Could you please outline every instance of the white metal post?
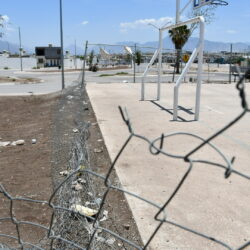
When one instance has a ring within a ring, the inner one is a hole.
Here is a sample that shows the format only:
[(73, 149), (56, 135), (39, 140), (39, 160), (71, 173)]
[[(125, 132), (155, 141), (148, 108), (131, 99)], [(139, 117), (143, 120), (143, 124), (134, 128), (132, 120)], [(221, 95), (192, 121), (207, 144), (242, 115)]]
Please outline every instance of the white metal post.
[(200, 26), (200, 47), (198, 59), (198, 66), (197, 81), (196, 96), (195, 113), (195, 119), (196, 121), (199, 120), (200, 104), (201, 87), (202, 81), (203, 62), (204, 41), (205, 31), (205, 22), (203, 17), (201, 17)]
[(161, 94), (161, 83), (162, 67), (162, 56), (163, 40), (163, 33), (159, 28), (159, 47), (158, 64), (158, 78), (157, 95), (157, 100), (160, 100)]
[(147, 66), (143, 74), (141, 84), (141, 100), (144, 101), (145, 99), (145, 79), (147, 75), (147, 73), (149, 69), (153, 64), (159, 53), (159, 49), (157, 49), (154, 54), (150, 61), (150, 62)]

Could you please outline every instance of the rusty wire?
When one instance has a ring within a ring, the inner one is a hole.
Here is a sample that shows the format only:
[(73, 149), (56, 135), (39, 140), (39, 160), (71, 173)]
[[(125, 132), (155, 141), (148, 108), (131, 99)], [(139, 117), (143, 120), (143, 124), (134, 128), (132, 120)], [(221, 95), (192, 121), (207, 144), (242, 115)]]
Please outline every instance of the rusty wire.
[[(69, 163), (71, 172), (56, 188), (48, 201), (35, 200), (21, 197), (13, 197), (0, 183), (0, 193), (6, 197), (10, 203), (9, 209), (10, 213), (10, 217), (0, 218), (0, 222), (9, 221), (15, 225), (16, 231), (16, 236), (1, 233), (0, 237), (10, 239), (18, 243), (20, 249), (24, 249), (28, 247), (35, 249), (52, 249), (56, 248), (67, 249), (80, 249), (85, 250), (96, 249), (106, 249), (97, 242), (98, 234), (101, 231), (130, 246), (130, 249), (146, 250), (157, 233), (165, 223), (167, 223), (208, 240), (212, 241), (217, 244), (227, 249), (234, 249), (225, 242), (188, 227), (182, 225), (168, 219), (166, 212), (167, 208), (182, 186), (197, 163), (207, 164), (224, 169), (224, 177), (228, 178), (233, 174), (237, 175), (250, 181), (250, 176), (235, 169), (234, 164), (235, 157), (228, 159), (219, 148), (212, 144), (212, 140), (221, 135), (245, 116), (250, 111), (247, 102), (245, 88), (245, 79), (250, 70), (248, 70), (240, 79), (236, 86), (241, 102), (242, 112), (229, 123), (217, 132), (206, 139), (190, 133), (182, 133), (163, 134), (159, 137), (151, 141), (147, 138), (134, 132), (126, 108), (119, 107), (120, 112), (123, 120), (126, 124), (129, 131), (129, 135), (113, 161), (106, 176), (98, 174), (88, 167), (88, 156), (82, 150), (81, 141), (86, 142), (88, 135), (88, 126), (84, 127), (78, 140), (73, 147), (71, 159)], [(115, 167), (118, 160), (133, 138), (138, 138), (148, 143), (150, 153), (154, 155), (162, 154), (168, 157), (176, 158), (189, 164), (184, 175), (170, 196), (162, 206), (152, 201), (144, 198), (115, 185), (112, 184), (111, 175)], [(108, 195), (111, 190), (115, 190), (126, 194), (157, 208), (158, 212), (154, 216), (154, 220), (160, 222), (144, 246), (140, 246), (133, 242), (102, 226), (100, 222), (104, 205)], [(79, 198), (76, 193), (71, 192), (71, 184), (80, 173), (86, 177), (91, 176), (97, 178), (104, 182), (106, 189), (100, 203), (94, 207), (99, 210), (95, 217), (87, 216), (78, 213), (71, 208), (70, 204), (73, 202), (68, 200), (73, 199), (76, 203)], [(19, 221), (15, 216), (13, 205), (14, 201), (21, 201), (46, 205), (51, 208), (52, 212), (50, 222), (50, 226), (46, 226), (27, 221)], [(193, 137), (200, 140), (200, 144), (185, 155), (177, 155), (171, 154), (163, 150), (164, 142), (169, 138), (178, 135), (184, 135)], [(65, 215), (77, 217), (78, 231), (83, 231), (85, 235), (85, 242), (84, 244), (70, 240), (61, 231), (64, 223), (63, 219)], [(29, 225), (34, 227), (38, 227), (46, 232), (46, 245), (38, 244), (36, 245), (22, 240), (20, 229), (20, 225)], [(210, 146), (214, 151), (218, 153), (224, 162), (224, 164), (200, 159), (192, 159), (193, 154), (206, 145)], [(250, 245), (250, 240), (243, 245), (238, 247), (237, 250), (244, 249)], [(57, 201), (61, 194), (67, 200), (61, 203)], [(13, 249), (0, 242), (0, 248), (5, 249)], [(84, 163), (87, 167), (83, 169), (81, 166)], [(116, 249), (110, 245), (108, 249)], [(61, 225), (57, 225), (59, 220)], [(65, 192), (68, 193), (65, 197)]]

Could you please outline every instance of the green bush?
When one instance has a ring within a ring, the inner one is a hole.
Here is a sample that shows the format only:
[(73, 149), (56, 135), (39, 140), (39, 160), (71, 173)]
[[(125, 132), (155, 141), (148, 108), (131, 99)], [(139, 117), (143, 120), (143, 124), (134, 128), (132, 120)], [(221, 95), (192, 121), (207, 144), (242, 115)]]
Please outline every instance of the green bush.
[(8, 70), (10, 68), (6, 66), (5, 68), (4, 66), (4, 70)]
[(128, 73), (126, 72), (120, 72), (116, 73), (116, 75), (128, 75)]

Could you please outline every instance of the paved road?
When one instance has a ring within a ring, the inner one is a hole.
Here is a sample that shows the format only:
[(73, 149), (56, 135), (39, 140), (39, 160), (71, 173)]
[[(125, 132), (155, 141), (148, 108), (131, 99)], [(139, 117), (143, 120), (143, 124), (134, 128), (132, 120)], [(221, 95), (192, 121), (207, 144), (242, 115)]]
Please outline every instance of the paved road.
[[(0, 84), (0, 95), (23, 95), (32, 93), (35, 94), (45, 94), (55, 92), (61, 90), (61, 72), (40, 72), (33, 70), (26, 70), (22, 72), (17, 70), (0, 70), (0, 76), (29, 77), (38, 78), (44, 81), (38, 84), (20, 84), (8, 83)], [(133, 75), (134, 71), (131, 67), (130, 69), (109, 70), (94, 72), (86, 71), (86, 82), (89, 83), (131, 83), (135, 80)], [(210, 73), (204, 72), (203, 77), (204, 81), (210, 80), (210, 82), (217, 82), (215, 81), (227, 82), (229, 77), (227, 73), (223, 72), (214, 72)], [(81, 79), (81, 74), (78, 70), (77, 72), (65, 72), (65, 85), (68, 86), (72, 85), (77, 80)], [(170, 74), (171, 68), (167, 68), (167, 74), (162, 74), (162, 83), (169, 83), (173, 82), (172, 75)], [(136, 82), (140, 84), (142, 77), (142, 73), (146, 66), (145, 64), (136, 69)], [(146, 82), (151, 83), (155, 83), (157, 80), (157, 76), (154, 68), (153, 71), (149, 72), (147, 77)], [(196, 78), (195, 72), (191, 72), (186, 78), (187, 82), (191, 77)], [(123, 75), (116, 74), (120, 72), (128, 73)], [(109, 76), (101, 76), (104, 74)], [(176, 75), (175, 80), (178, 79)]]
[[(35, 94), (46, 94), (55, 92), (61, 90), (61, 72), (53, 72), (48, 73), (40, 72), (25, 71), (21, 72), (22, 71), (6, 70), (0, 70), (0, 76), (23, 77), (29, 77), (41, 79), (43, 83), (33, 84), (22, 84), (8, 83), (4, 83), (0, 84), (0, 95), (28, 95), (32, 93)], [(73, 84), (78, 80), (80, 72), (65, 72), (65, 86), (69, 86)]]

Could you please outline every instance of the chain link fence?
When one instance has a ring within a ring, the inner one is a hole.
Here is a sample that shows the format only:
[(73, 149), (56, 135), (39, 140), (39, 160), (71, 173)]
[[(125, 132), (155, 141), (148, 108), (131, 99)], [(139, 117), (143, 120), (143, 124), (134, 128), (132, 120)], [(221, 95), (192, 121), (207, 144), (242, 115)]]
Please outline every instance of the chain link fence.
[[(227, 244), (227, 239), (220, 240), (177, 223), (169, 219), (166, 210), (186, 181), (198, 162), (200, 163), (224, 169), (225, 172), (224, 177), (229, 179), (231, 175), (236, 175), (250, 181), (250, 176), (246, 173), (239, 172), (234, 166), (234, 162), (235, 158), (230, 159), (223, 153), (223, 149), (216, 148), (212, 141), (238, 122), (250, 111), (247, 101), (245, 89), (245, 78), (250, 72), (250, 68), (240, 79), (236, 86), (241, 102), (242, 112), (224, 127), (206, 139), (194, 134), (188, 133), (183, 133), (163, 134), (159, 137), (153, 140), (147, 138), (134, 132), (129, 116), (125, 108), (119, 107), (122, 118), (126, 125), (129, 131), (129, 136), (124, 143), (111, 165), (107, 174), (102, 175), (93, 170), (89, 161), (88, 143), (89, 133), (89, 123), (79, 124), (78, 128), (79, 133), (75, 138), (72, 147), (67, 169), (60, 174), (65, 176), (63, 181), (59, 183), (48, 201), (35, 200), (22, 197), (13, 197), (0, 183), (0, 194), (9, 200), (9, 217), (0, 218), (0, 223), (9, 222), (13, 224), (15, 229), (15, 235), (0, 233), (0, 239), (7, 239), (11, 240), (11, 244), (0, 243), (0, 249), (79, 249), (88, 250), (93, 249), (97, 250), (110, 249), (136, 249), (140, 250), (149, 249), (150, 244), (162, 226), (166, 223), (182, 229), (185, 231), (211, 241), (226, 249), (234, 249)], [(181, 180), (163, 205), (158, 204), (128, 191), (113, 181), (112, 174), (115, 168), (117, 162), (133, 138), (137, 138), (148, 143), (150, 154), (176, 158), (189, 164)], [(146, 203), (156, 208), (158, 212), (152, 215), (158, 223), (158, 225), (148, 240), (143, 246), (139, 245), (134, 241), (128, 239), (109, 229), (105, 225), (105, 218), (107, 214), (104, 210), (108, 195), (114, 190), (126, 194)], [(50, 226), (46, 226), (29, 221), (21, 221), (16, 218), (14, 204), (15, 202), (22, 202), (35, 203), (41, 206), (48, 206), (51, 210)], [(193, 137), (200, 140), (200, 144), (194, 148), (190, 148), (189, 154), (183, 155), (176, 155), (163, 150), (165, 141), (169, 138), (178, 135), (185, 135)], [(38, 228), (44, 231), (46, 236), (40, 240), (40, 244), (35, 244), (23, 240), (21, 229), (22, 225), (27, 225)], [(193, 159), (193, 154), (202, 149), (204, 146), (208, 146), (220, 155), (224, 162), (224, 164), (212, 161), (213, 160)], [(103, 190), (102, 197), (98, 197), (94, 188), (93, 179), (105, 184), (105, 189)], [(236, 249), (245, 249), (250, 246), (250, 241), (243, 244)]]
[[(112, 82), (121, 83), (128, 83), (141, 82), (142, 75), (154, 54), (154, 52), (159, 48), (152, 46), (145, 46), (131, 43), (127, 44), (95, 44), (87, 43), (85, 52), (86, 56), (86, 64), (84, 68), (86, 72), (85, 78), (87, 82), (108, 83)], [(250, 56), (249, 51), (233, 51), (228, 48), (228, 51), (214, 52), (204, 51), (203, 76), (203, 83), (210, 83), (225, 84), (235, 82), (239, 79), (239, 75), (236, 69), (236, 65), (240, 66), (241, 74), (245, 72), (250, 63)], [(193, 51), (184, 49), (178, 52), (178, 50), (164, 48), (162, 52), (162, 83), (171, 83), (175, 82), (185, 66), (192, 52)], [(196, 82), (197, 78), (198, 59), (196, 58), (183, 82), (189, 83)], [(146, 82), (151, 83), (156, 83), (158, 74), (158, 60), (157, 58), (151, 67)], [(179, 59), (177, 59), (177, 55), (179, 55)]]

